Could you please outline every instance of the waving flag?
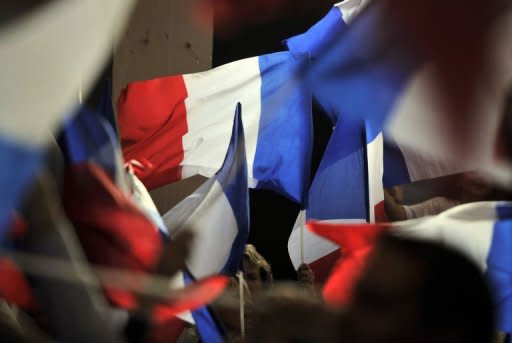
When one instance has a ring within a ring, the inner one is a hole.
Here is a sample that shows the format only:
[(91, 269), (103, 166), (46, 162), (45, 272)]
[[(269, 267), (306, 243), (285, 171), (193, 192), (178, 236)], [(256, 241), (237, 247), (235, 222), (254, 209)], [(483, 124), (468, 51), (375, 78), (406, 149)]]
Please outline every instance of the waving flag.
[(26, 189), (36, 174), (42, 160), (43, 150), (49, 136), (48, 132), (58, 126), (65, 113), (69, 113), (77, 98), (76, 95), (81, 83), (84, 90), (92, 83), (111, 45), (112, 39), (122, 27), (134, 1), (117, 0), (106, 3), (100, 0), (81, 2), (71, 2), (64, 0), (56, 0), (45, 4), (20, 19), (5, 24), (0, 31), (0, 63), (3, 67), (0, 82), (0, 103), (2, 107), (0, 114), (0, 162), (3, 167), (0, 173), (0, 185), (6, 195), (0, 198), (0, 243), (11, 216), (13, 208), (18, 205)]
[(0, 118), (2, 124), (15, 126), (18, 119), (25, 118), (22, 125), (53, 130), (60, 122), (49, 118), (62, 118), (64, 114), (70, 114), (78, 99), (78, 92), (80, 87), (85, 94), (94, 81), (106, 58), (111, 52), (113, 43), (129, 16), (134, 0), (114, 0), (106, 2), (102, 0), (95, 0), (71, 2), (66, 0), (44, 1), (33, 11), (14, 21), (5, 24), (0, 31), (0, 63), (3, 67), (0, 82), (0, 103), (2, 107)]
[(197, 233), (187, 265), (192, 275), (197, 278), (219, 273), (234, 275), (238, 270), (249, 233), (249, 217), (247, 171), (243, 125), (240, 104), (238, 104), (234, 120), (230, 144), (223, 164), (219, 171), (189, 196), (164, 215), (164, 220), (167, 225), (171, 238), (183, 230), (189, 229)]
[[(222, 330), (219, 326), (215, 318), (207, 306), (203, 306), (191, 311), (191, 315), (193, 320), (192, 322), (196, 327), (200, 337), (203, 342), (214, 343), (221, 343), (225, 342), (224, 336), (225, 336)], [(189, 285), (194, 283), (195, 281), (192, 276), (185, 272), (184, 275), (185, 284)]]
[(384, 137), (384, 170), (383, 179), (384, 187), (388, 187), (420, 181), (468, 171), (468, 169), (456, 163), (456, 161), (448, 162), (444, 160), (419, 153), (414, 149), (407, 146), (401, 146), (388, 137)]
[[(14, 209), (21, 204), (22, 198), (36, 175), (42, 161), (43, 151), (43, 147), (31, 145), (15, 137), (9, 137), (0, 132), (0, 162), (3, 167), (0, 172), (0, 185), (5, 193), (0, 199), (0, 243), (2, 243), (6, 231), (13, 217)], [(1, 123), (0, 130), (3, 129)]]
[(166, 237), (168, 236), (167, 228), (154, 202), (146, 188), (140, 180), (134, 174), (132, 170), (128, 170), (126, 174), (127, 174), (127, 179), (129, 186), (129, 190), (131, 198), (143, 213), (149, 218), (162, 234)]
[(292, 262), (297, 269), (303, 262), (311, 265), (319, 280), (328, 272), (339, 255), (337, 246), (316, 235), (304, 231), (305, 221), (310, 220), (335, 220), (339, 222), (368, 222), (383, 221), (385, 216), (383, 206), (384, 198), (382, 180), (383, 168), (382, 145), (382, 134), (370, 141), (366, 141), (368, 137), (372, 137), (371, 128), (364, 124), (355, 125), (340, 118), (331, 136), (317, 172), (309, 190), (308, 204), (306, 212), (300, 213), (289, 239), (288, 248)]
[(273, 190), (297, 202), (302, 202), (309, 176), (312, 142), (311, 97), (306, 86), (299, 82), (296, 75), (298, 64), (307, 59), (295, 57), (286, 51), (242, 60), (224, 65), (209, 71), (193, 74), (172, 76), (146, 81), (130, 83), (121, 94), (118, 103), (118, 118), (124, 157), (127, 162), (132, 162), (137, 176), (150, 189), (197, 174), (210, 177), (220, 168), (229, 145), (233, 104), (240, 102), (244, 108), (245, 146), (247, 157), (248, 175), (251, 182), (258, 182), (258, 187)]
[(291, 53), (301, 55), (309, 55), (312, 59), (319, 58), (325, 48), (324, 46), (343, 32), (352, 21), (369, 2), (369, 0), (345, 0), (345, 1), (335, 4), (332, 9), (328, 12), (326, 16), (304, 33), (285, 40), (285, 43)]
[[(477, 1), (472, 0), (464, 4), (463, 9), (459, 4), (437, 1), (422, 2), (421, 6), (402, 0), (386, 0), (372, 3), (354, 20), (348, 28), (323, 47), (321, 56), (306, 69), (306, 77), (318, 101), (332, 117), (336, 118), (341, 115), (347, 120), (359, 121), (362, 117), (370, 122), (376, 134), (386, 128), (398, 143), (410, 146), (425, 154), (457, 161), (466, 168), (480, 167), (483, 162), (491, 162), (495, 155), (495, 145), (501, 116), (504, 94), (512, 79), (512, 63), (509, 57), (512, 32), (509, 25), (510, 17), (503, 9), (511, 4), (497, 0), (484, 7)], [(457, 18), (458, 26), (453, 30), (453, 18)]]
[[(328, 299), (332, 299), (335, 303), (347, 298), (347, 294), (342, 293), (351, 290), (351, 286), (364, 265), (364, 260), (373, 245), (378, 234), (384, 230), (390, 230), (396, 234), (421, 239), (433, 240), (452, 247), (464, 254), (475, 262), (486, 274), (490, 282), (498, 309), (499, 329), (506, 332), (512, 332), (512, 268), (510, 263), (512, 251), (512, 202), (481, 202), (461, 205), (435, 216), (414, 220), (393, 223), (393, 225), (341, 225), (313, 222), (309, 225), (312, 231), (338, 244), (347, 251), (346, 259), (341, 262), (338, 268), (331, 277), (338, 280), (327, 284), (331, 287), (324, 289), (324, 296)], [(349, 277), (344, 269), (348, 268), (353, 272)]]

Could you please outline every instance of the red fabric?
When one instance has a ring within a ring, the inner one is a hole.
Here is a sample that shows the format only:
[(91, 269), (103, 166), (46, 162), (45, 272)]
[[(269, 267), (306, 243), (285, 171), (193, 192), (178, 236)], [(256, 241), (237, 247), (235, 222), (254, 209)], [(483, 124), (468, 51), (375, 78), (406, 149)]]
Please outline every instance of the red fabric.
[(323, 297), (328, 304), (335, 306), (339, 306), (345, 304), (350, 300), (354, 286), (364, 268), (366, 260), (370, 253), (380, 233), (389, 228), (391, 226), (384, 224), (338, 224), (312, 221), (307, 223), (307, 227), (313, 232), (339, 245), (341, 249), (342, 256), (333, 269), (323, 288)]
[(187, 323), (178, 318), (174, 317), (163, 322), (159, 323), (153, 325), (150, 332), (149, 337), (146, 341), (146, 343), (170, 343), (177, 342), (178, 339), (187, 325)]
[[(144, 273), (151, 272), (159, 257), (161, 249), (161, 240), (157, 230), (152, 222), (142, 213), (131, 200), (117, 188), (107, 174), (95, 165), (86, 163), (69, 167), (65, 176), (63, 196), (63, 203), (66, 213), (73, 224), (88, 259), (91, 263), (108, 267), (123, 268)], [(106, 293), (109, 300), (115, 305), (129, 309), (135, 306), (136, 300), (131, 293), (107, 288)]]
[(10, 235), (14, 240), (19, 239), (25, 235), (27, 231), (28, 227), (27, 223), (19, 214), (15, 213), (13, 216), (11, 226)]
[(28, 283), (16, 264), (8, 258), (0, 258), (0, 297), (4, 298), (8, 302), (16, 304), (25, 310), (34, 310), (38, 308), (37, 300), (33, 296)]
[(206, 304), (210, 303), (222, 294), (224, 290), (229, 283), (229, 278), (225, 276), (214, 276), (198, 281), (188, 286), (177, 294), (176, 299), (169, 299), (167, 303), (162, 305), (156, 306), (154, 312), (154, 317), (157, 323), (161, 323), (168, 319), (178, 314), (188, 310), (192, 311)]
[[(65, 176), (63, 195), (63, 202), (66, 213), (73, 224), (88, 259), (92, 264), (125, 269), (143, 274), (151, 273), (160, 255), (161, 247), (161, 238), (153, 223), (142, 214), (131, 200), (116, 187), (106, 173), (93, 164), (87, 163), (70, 167)], [(166, 303), (155, 307), (154, 318), (157, 323), (163, 323), (173, 319), (176, 314), (197, 308), (214, 300), (222, 293), (229, 281), (226, 276), (214, 276), (195, 283), (181, 290), (172, 292), (174, 296), (168, 299)], [(37, 305), (25, 277), (14, 263), (8, 259), (0, 259), (0, 295), (9, 301), (17, 304), (26, 309), (36, 309)], [(114, 305), (126, 309), (132, 309), (137, 307), (138, 298), (130, 292), (106, 287), (105, 292), (108, 300)]]
[(181, 169), (180, 164), (183, 160), (183, 149), (182, 138), (188, 130), (185, 101), (188, 95), (184, 81), (182, 76), (170, 76), (150, 80), (130, 83), (122, 92), (118, 100), (117, 107), (118, 119), (124, 158), (129, 164), (131, 160), (138, 161), (143, 167), (134, 169), (136, 174), (149, 190), (181, 179)]
[[(161, 238), (154, 224), (141, 213), (133, 202), (115, 186), (107, 174), (93, 164), (84, 164), (71, 167), (65, 177), (63, 197), (65, 210), (73, 224), (89, 261), (94, 264), (137, 271), (144, 274), (151, 273), (160, 255), (161, 247)], [(178, 293), (179, 297), (171, 298), (164, 304), (157, 306), (154, 311), (155, 319), (159, 322), (165, 321), (184, 311), (194, 309), (212, 301), (220, 295), (228, 283), (228, 279), (223, 276), (216, 276), (196, 282)], [(106, 296), (112, 304), (127, 309), (131, 309), (137, 306), (137, 297), (130, 292), (106, 288)]]
[(319, 285), (323, 285), (326, 281), (330, 275), (331, 271), (341, 256), (341, 250), (339, 249), (332, 252), (309, 264), (310, 267), (314, 273), (315, 279), (315, 283)]
[(384, 202), (385, 201), (382, 201), (375, 205), (374, 209), (375, 217), (375, 221), (378, 223), (384, 223), (389, 221), (389, 220), (385, 211)]

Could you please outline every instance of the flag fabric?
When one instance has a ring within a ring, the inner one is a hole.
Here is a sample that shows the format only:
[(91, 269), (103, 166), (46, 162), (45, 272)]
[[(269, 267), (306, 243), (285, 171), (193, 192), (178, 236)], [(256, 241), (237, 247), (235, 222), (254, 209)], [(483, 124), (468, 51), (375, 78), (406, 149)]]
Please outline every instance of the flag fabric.
[(109, 123), (98, 114), (90, 110), (84, 106), (80, 106), (75, 115), (65, 121), (63, 127), (62, 131), (58, 139), (59, 145), (67, 162), (72, 164), (81, 163), (89, 161), (98, 165), (115, 180), (116, 170), (122, 163), (120, 159), (120, 153), (115, 133)]
[(220, 168), (229, 145), (232, 107), (239, 102), (244, 106), (245, 147), (247, 156), (248, 174), (252, 186), (273, 190), (297, 202), (302, 202), (309, 177), (312, 143), (311, 95), (309, 90), (297, 77), (299, 64), (308, 62), (305, 57), (294, 56), (287, 52), (280, 52), (241, 60), (201, 73), (164, 77), (151, 80), (131, 83), (125, 88), (118, 100), (118, 119), (125, 162), (133, 162), (136, 174), (147, 187), (151, 189), (197, 174), (210, 177)]
[(44, 155), (44, 147), (49, 138), (49, 131), (57, 128), (65, 114), (69, 113), (76, 102), (78, 91), (81, 83), (84, 90), (88, 89), (107, 54), (112, 38), (122, 27), (134, 1), (114, 0), (105, 5), (101, 0), (82, 2), (71, 2), (59, 0), (41, 6), (27, 16), (4, 25), (0, 31), (0, 65), (4, 66), (0, 80), (0, 101), (2, 108), (0, 115), (0, 163), (4, 166), (0, 174), (0, 184), (5, 193), (0, 202), (0, 244), (10, 220), (14, 206), (18, 206), (26, 189), (38, 171)]
[[(322, 220), (342, 222), (373, 222), (385, 220), (383, 205), (384, 198), (382, 181), (383, 169), (383, 158), (382, 135), (372, 136), (371, 127), (363, 123), (355, 125), (340, 118), (337, 123), (329, 141), (317, 172), (309, 190), (307, 209), (301, 212), (298, 217), (289, 239), (288, 246), (290, 257), (295, 268), (299, 267), (301, 263), (310, 264), (321, 282), (324, 275), (329, 272), (339, 254), (338, 247), (322, 238), (304, 230), (305, 222), (309, 220)], [(373, 137), (373, 141), (367, 141), (368, 137)]]
[(137, 177), (130, 168), (126, 171), (128, 186), (131, 198), (138, 207), (153, 223), (158, 229), (160, 233), (166, 237), (168, 236), (168, 231), (164, 221), (157, 208), (153, 200), (148, 191), (144, 185)]
[[(193, 323), (196, 327), (202, 342), (215, 343), (221, 343), (225, 342), (225, 336), (223, 330), (220, 328), (218, 323), (208, 307), (206, 305), (195, 309), (191, 311), (191, 315), (193, 319)], [(188, 285), (193, 284), (195, 281), (189, 273), (185, 272), (184, 275), (185, 284)]]
[[(73, 224), (88, 260), (91, 264), (145, 273), (152, 273), (162, 250), (162, 239), (153, 223), (143, 214), (126, 194), (116, 187), (106, 173), (94, 164), (87, 163), (72, 165), (66, 173), (63, 196), (63, 204), (67, 215)], [(227, 278), (220, 276), (212, 276), (211, 278), (200, 280), (183, 292), (182, 296), (176, 299), (171, 298), (169, 302), (155, 307), (154, 313), (155, 320), (161, 322), (173, 317), (182, 312), (199, 307), (211, 301), (221, 294), (228, 282)], [(105, 293), (112, 306), (130, 310), (137, 306), (138, 300), (134, 293), (105, 286)], [(171, 289), (185, 288), (183, 273), (178, 273), (171, 282)], [(77, 203), (76, 198), (82, 199)]]
[(234, 120), (230, 144), (223, 164), (219, 171), (202, 185), (193, 193), (164, 215), (164, 220), (168, 228), (171, 239), (183, 230), (189, 229), (196, 233), (191, 253), (187, 262), (187, 266), (192, 276), (198, 278), (220, 273), (234, 276), (239, 269), (244, 249), (249, 233), (249, 214), (247, 168), (245, 151), (244, 130), (240, 104), (238, 104)]
[[(0, 197), (0, 244), (3, 244), (3, 240), (13, 218), (14, 213), (14, 209), (20, 205), (27, 189), (35, 177), (42, 163), (44, 151), (42, 147), (34, 146), (17, 139), (6, 136), (0, 133), (0, 162), (3, 167), (0, 171), (0, 185), (4, 192), (4, 196)], [(0, 131), (2, 126), (3, 122), (0, 126)]]
[[(478, 202), (457, 206), (438, 215), (419, 219), (393, 223), (392, 225), (339, 225), (313, 222), (309, 225), (312, 231), (337, 243), (347, 252), (346, 260), (341, 262), (339, 267), (333, 274), (333, 278), (345, 277), (342, 282), (338, 279), (338, 289), (334, 283), (331, 289), (324, 289), (324, 297), (331, 298), (336, 302), (348, 299), (347, 294), (341, 294), (340, 290), (345, 291), (350, 290), (357, 276), (364, 265), (364, 261), (380, 232), (390, 230), (395, 234), (413, 238), (433, 240), (454, 248), (462, 253), (475, 262), (487, 276), (491, 286), (498, 310), (498, 329), (507, 332), (512, 332), (512, 285), (510, 281), (512, 277), (512, 270), (510, 263), (512, 248), (512, 202)], [(343, 270), (344, 263), (352, 265), (352, 279)]]
[(286, 46), (291, 53), (301, 55), (307, 55), (313, 59), (318, 58), (323, 52), (324, 46), (343, 32), (352, 21), (365, 7), (370, 0), (345, 0), (345, 1), (335, 4), (331, 10), (318, 22), (305, 32), (287, 39), (285, 41)]
[[(445, 2), (437, 1), (426, 2), (419, 6), (403, 0), (386, 0), (371, 3), (352, 22), (348, 28), (324, 45), (319, 58), (305, 68), (305, 78), (313, 90), (314, 96), (331, 117), (336, 118), (342, 115), (348, 121), (353, 120), (357, 122), (363, 118), (373, 127), (376, 135), (385, 129), (400, 145), (409, 146), (421, 153), (455, 161), (467, 168), (481, 167), (484, 162), (493, 162), (504, 94), (512, 77), (512, 62), (506, 57), (512, 33), (508, 24), (509, 16), (498, 17), (497, 13), (504, 14), (508, 11), (495, 11), (498, 0), (483, 8), (477, 1), (471, 1), (462, 8), (456, 3), (446, 6)], [(459, 26), (453, 31), (453, 18), (460, 18)], [(438, 25), (431, 25), (433, 18), (438, 18)]]
[(111, 53), (113, 43), (129, 17), (134, 0), (114, 0), (106, 2), (102, 0), (95, 0), (72, 2), (64, 0), (46, 1), (26, 15), (3, 25), (0, 31), (0, 65), (4, 66), (0, 80), (0, 103), (2, 107), (0, 122), (10, 125), (24, 117), (23, 125), (54, 130), (61, 123), (50, 118), (61, 118), (66, 114), (71, 114), (78, 100), (79, 88), (85, 95), (94, 82), (106, 59)]
[(384, 168), (383, 181), (384, 187), (390, 187), (449, 175), (468, 171), (468, 169), (456, 163), (456, 161), (449, 162), (438, 158), (419, 153), (418, 151), (407, 146), (400, 146), (391, 138), (384, 136)]

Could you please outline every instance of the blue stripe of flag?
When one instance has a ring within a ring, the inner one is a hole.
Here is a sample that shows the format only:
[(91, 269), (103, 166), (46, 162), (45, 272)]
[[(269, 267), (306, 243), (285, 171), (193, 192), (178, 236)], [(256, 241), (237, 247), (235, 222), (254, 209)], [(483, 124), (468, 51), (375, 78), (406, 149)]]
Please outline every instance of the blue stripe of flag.
[(496, 209), (497, 213), (497, 220), (494, 226), (494, 229), (491, 246), (487, 260), (487, 276), (491, 285), (498, 312), (498, 323), (497, 328), (501, 331), (512, 333), (512, 237), (512, 203), (504, 203), (498, 205)]
[(37, 174), (43, 158), (43, 149), (38, 147), (32, 147), (17, 143), (8, 138), (0, 136), (0, 172), (0, 187), (2, 191), (2, 196), (0, 196), (0, 244), (3, 243), (3, 239), (11, 221), (14, 209), (19, 206), (26, 191)]
[[(397, 21), (390, 20), (392, 15), (383, 3), (374, 2), (353, 21), (350, 26), (334, 39), (324, 46), (322, 56), (313, 62), (310, 68), (306, 68), (306, 79), (313, 90), (314, 96), (330, 116), (336, 118), (341, 115), (348, 121), (366, 118), (371, 127), (374, 135), (381, 131), (385, 122), (406, 86), (414, 71), (424, 62), (424, 58), (415, 53), (413, 42), (399, 25)], [(373, 140), (374, 136), (369, 136), (369, 141)]]
[(220, 184), (228, 200), (237, 223), (238, 233), (233, 242), (231, 250), (227, 261), (221, 273), (234, 275), (239, 269), (245, 247), (249, 234), (249, 198), (247, 168), (244, 132), (242, 120), (241, 104), (239, 102), (236, 107), (231, 139), (223, 165), (216, 175), (217, 180)]
[[(202, 342), (209, 343), (222, 343), (225, 341), (223, 332), (220, 328), (219, 325), (210, 311), (207, 306), (203, 306), (191, 312), (193, 318), (196, 324), (197, 329)], [(183, 273), (184, 277), (185, 285), (190, 285), (195, 281), (189, 273), (184, 271)]]
[[(256, 188), (271, 190), (286, 195), (295, 202), (303, 203), (310, 178), (310, 167), (312, 151), (313, 137), (311, 92), (303, 82), (299, 82), (297, 75), (300, 65), (308, 60), (304, 57), (292, 56), (289, 51), (259, 56), (259, 64), (261, 79), (261, 113), (259, 126), (258, 141), (254, 160), (253, 173), (254, 178), (260, 181)], [(269, 180), (265, 182), (260, 180)]]

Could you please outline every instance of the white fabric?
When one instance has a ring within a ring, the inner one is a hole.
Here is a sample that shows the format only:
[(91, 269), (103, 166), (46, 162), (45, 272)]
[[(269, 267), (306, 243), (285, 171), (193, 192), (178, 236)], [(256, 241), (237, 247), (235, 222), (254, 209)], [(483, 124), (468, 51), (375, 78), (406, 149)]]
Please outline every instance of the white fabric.
[(382, 178), (384, 170), (383, 161), (383, 136), (381, 132), (374, 140), (367, 145), (368, 180), (369, 204), (369, 219), (370, 223), (374, 223), (376, 219), (375, 216), (375, 206), (384, 201), (384, 191)]
[(478, 89), (475, 89), (472, 97), (466, 100), (470, 111), (459, 124), (459, 136), (456, 143), (447, 140), (454, 138), (453, 127), (447, 124), (446, 118), (452, 118), (454, 114), (449, 112), (444, 102), (434, 71), (434, 67), (431, 63), (426, 65), (413, 76), (394, 109), (387, 126), (387, 130), (400, 146), (411, 146), (420, 153), (447, 160), (456, 158), (460, 167), (472, 170), (494, 165), (495, 144), (503, 112), (502, 108), (506, 93), (512, 84), (512, 38), (512, 15), (509, 11), (495, 26), (494, 33), (490, 35), (488, 42), (487, 68), (480, 80)]
[(41, 144), (48, 141), (47, 131), (56, 128), (64, 116), (70, 113), (78, 101), (78, 91), (80, 87), (86, 92), (94, 81), (105, 60), (112, 50), (112, 45), (126, 21), (133, 4), (133, 0), (83, 0), (77, 1), (55, 0), (43, 5), (36, 10), (9, 24), (0, 31), (0, 64), (1, 68), (0, 85), (0, 134), (12, 137), (19, 137), (29, 144)]
[(131, 198), (142, 212), (145, 214), (148, 219), (150, 219), (157, 228), (165, 233), (168, 233), (165, 223), (148, 191), (144, 185), (136, 176), (133, 172), (127, 170), (127, 176), (131, 191)]
[(187, 229), (192, 231), (196, 234), (187, 265), (193, 276), (199, 279), (218, 273), (224, 266), (229, 256), (234, 239), (238, 233), (237, 222), (227, 198), (220, 185), (215, 178), (211, 178), (200, 187), (193, 194), (186, 198), (163, 216), (171, 238), (176, 236), (180, 232)]
[[(296, 270), (298, 269), (302, 262), (301, 250), (303, 249), (304, 259), (304, 263), (309, 264), (316, 261), (329, 254), (339, 249), (337, 245), (311, 232), (305, 227), (306, 217), (306, 211), (300, 211), (289, 239), (288, 244), (288, 250), (290, 258)], [(359, 219), (341, 219), (339, 220), (326, 220), (322, 222), (341, 223), (363, 223), (366, 221)], [(301, 229), (303, 232), (303, 247), (301, 245)]]
[(353, 20), (370, 2), (370, 0), (346, 0), (335, 4), (334, 6), (340, 10), (342, 14), (343, 21), (348, 24), (353, 21)]
[(491, 245), (494, 226), (496, 219), (496, 202), (477, 202), (458, 206), (444, 212), (436, 216), (427, 217), (420, 219), (392, 223), (394, 232), (402, 235), (415, 237), (421, 239), (434, 240), (450, 246), (460, 251), (473, 260), (484, 271), (487, 266), (486, 261)]
[(428, 179), (469, 171), (468, 169), (452, 160), (451, 162), (428, 155), (419, 153), (416, 149), (412, 149), (406, 145), (405, 147), (399, 146), (400, 150), (404, 158), (411, 182)]
[(435, 197), (418, 204), (407, 206), (403, 206), (406, 214), (407, 219), (412, 219), (419, 218), (427, 216), (436, 215), (455, 206), (460, 205), (459, 201), (442, 197)]
[[(198, 174), (208, 177), (214, 175), (221, 166), (224, 160), (230, 140), (236, 103), (241, 102), (243, 110), (242, 120), (244, 128), (245, 143), (248, 166), (248, 178), (253, 181), (253, 167), (259, 130), (261, 109), (261, 81), (258, 56), (230, 63), (206, 72), (183, 75), (188, 94), (186, 102), (188, 133), (184, 135), (183, 140), (184, 159), (181, 164), (183, 178)], [(222, 94), (212, 94), (212, 87), (216, 84), (231, 84), (235, 89), (228, 89)]]

